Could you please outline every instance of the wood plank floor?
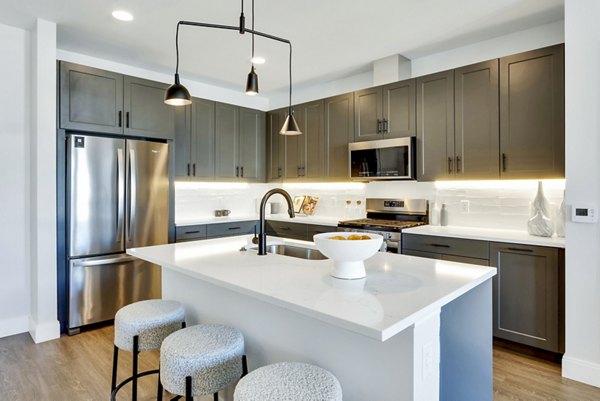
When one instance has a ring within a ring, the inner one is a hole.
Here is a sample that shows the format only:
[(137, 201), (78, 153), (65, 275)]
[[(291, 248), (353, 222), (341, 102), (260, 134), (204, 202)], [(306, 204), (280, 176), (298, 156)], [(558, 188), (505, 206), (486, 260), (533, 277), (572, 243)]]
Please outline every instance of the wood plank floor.
[[(109, 399), (109, 391), (112, 361), (113, 327), (107, 326), (71, 337), (65, 336), (57, 340), (35, 345), (27, 333), (0, 339), (0, 399), (23, 401), (105, 401)], [(558, 364), (526, 356), (501, 348), (494, 348), (494, 401), (600, 401), (600, 389), (562, 378)], [(156, 376), (140, 379), (139, 401), (156, 400)], [(158, 352), (145, 352), (140, 355), (140, 370), (150, 370), (157, 366)], [(128, 376), (131, 369), (131, 353), (121, 352), (119, 381)], [(119, 401), (129, 400), (130, 392), (128, 386), (119, 395)], [(210, 396), (202, 400), (213, 400)]]

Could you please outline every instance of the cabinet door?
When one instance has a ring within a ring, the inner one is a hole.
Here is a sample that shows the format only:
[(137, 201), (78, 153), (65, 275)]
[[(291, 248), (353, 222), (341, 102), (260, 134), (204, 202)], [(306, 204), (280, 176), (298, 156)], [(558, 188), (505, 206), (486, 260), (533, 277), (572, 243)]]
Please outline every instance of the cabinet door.
[(455, 163), (456, 179), (499, 179), (499, 117), (498, 60), (487, 61), (455, 70)]
[(215, 170), (215, 102), (207, 100), (194, 98), (191, 107), (192, 107), (191, 126), (192, 130), (191, 141), (191, 176), (198, 179), (205, 180), (214, 178)]
[(547, 178), (564, 178), (564, 160), (565, 156), (564, 135), (564, 45), (559, 45), (507, 57), (500, 59), (500, 120), (501, 156), (502, 160), (501, 177), (513, 179), (532, 178), (536, 179)]
[(454, 73), (452, 70), (417, 78), (417, 180), (422, 181), (432, 181), (452, 178), (454, 174), (454, 98), (453, 94), (454, 86)]
[(130, 135), (145, 137), (172, 139), (174, 138), (174, 107), (164, 103), (165, 90), (169, 87), (165, 84), (134, 77), (124, 76), (124, 133)]
[(87, 131), (118, 134), (123, 133), (123, 76), (120, 74), (65, 62), (60, 62), (60, 128)]
[(332, 180), (349, 180), (349, 155), (348, 144), (353, 141), (354, 129), (354, 98), (352, 93), (329, 98), (324, 100), (324, 129), (325, 147), (326, 151), (325, 155), (323, 177)]
[(298, 137), (299, 142), (300, 176), (303, 180), (318, 179), (322, 177), (323, 173), (324, 145), (325, 147), (323, 124), (323, 101), (317, 101), (306, 104), (302, 108), (302, 116), (300, 129), (304, 133)]
[(272, 111), (267, 114), (268, 135), (267, 142), (267, 178), (268, 182), (280, 180), (284, 177), (285, 155), (285, 137), (279, 133), (284, 122), (286, 114), (284, 109), (280, 110)]
[(383, 133), (381, 124), (383, 107), (382, 102), (382, 87), (376, 87), (354, 92), (355, 116), (355, 130), (354, 141), (363, 141), (374, 140), (383, 138), (381, 134)]
[(410, 79), (383, 86), (383, 128), (386, 138), (392, 138), (414, 136), (416, 135), (416, 80)]
[(490, 249), (491, 253), (490, 266), (496, 266), (498, 270), (493, 282), (494, 304), (493, 316), (494, 322), (494, 336), (558, 353), (559, 335), (559, 281), (558, 252), (556, 248), (530, 246), (500, 243), (490, 243)]
[(236, 179), (239, 175), (238, 137), (239, 123), (239, 107), (227, 104), (220, 103), (216, 103), (215, 122), (216, 147), (215, 162), (215, 175), (217, 179)]
[(183, 107), (178, 107), (174, 109), (175, 117), (175, 129), (174, 150), (175, 178), (178, 180), (189, 180), (191, 176), (192, 170), (191, 162), (192, 158), (192, 141), (191, 114), (192, 106), (187, 106)]
[(240, 173), (240, 177), (247, 181), (258, 182), (263, 182), (265, 178), (265, 162), (264, 158), (265, 132), (265, 113), (256, 110), (240, 108), (240, 130), (239, 135)]
[[(285, 135), (285, 170), (284, 175), (286, 180), (291, 180), (300, 178), (302, 174), (302, 163), (301, 156), (303, 153), (302, 145), (303, 147), (304, 136), (306, 135), (305, 128), (303, 125), (303, 108), (296, 106), (294, 109), (294, 115), (297, 122), (298, 123), (303, 134), (299, 135)], [(287, 111), (285, 115), (287, 118)]]

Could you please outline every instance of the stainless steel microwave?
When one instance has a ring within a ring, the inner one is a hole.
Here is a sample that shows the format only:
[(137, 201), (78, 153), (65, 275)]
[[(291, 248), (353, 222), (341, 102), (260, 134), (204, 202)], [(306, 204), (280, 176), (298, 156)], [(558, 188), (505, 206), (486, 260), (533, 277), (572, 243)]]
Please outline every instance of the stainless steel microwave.
[(416, 168), (415, 155), (415, 137), (407, 137), (403, 138), (399, 138), (349, 143), (349, 161), (350, 179), (358, 181), (391, 180), (414, 180)]

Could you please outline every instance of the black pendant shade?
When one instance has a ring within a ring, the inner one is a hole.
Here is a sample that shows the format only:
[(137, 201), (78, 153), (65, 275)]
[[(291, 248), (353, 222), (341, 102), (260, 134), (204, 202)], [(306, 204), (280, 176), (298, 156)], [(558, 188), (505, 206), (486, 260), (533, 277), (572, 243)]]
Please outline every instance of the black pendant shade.
[(258, 94), (259, 93), (258, 82), (258, 77), (255, 71), (255, 69), (253, 65), (249, 74), (248, 74), (246, 86), (246, 94), (249, 95), (253, 96)]
[(183, 106), (188, 105), (192, 103), (192, 99), (190, 94), (188, 90), (184, 86), (180, 84), (179, 76), (176, 72), (175, 77), (175, 83), (166, 90), (165, 95), (164, 103), (174, 106)]
[(294, 117), (294, 112), (290, 109), (287, 117), (280, 131), (280, 134), (285, 135), (298, 135), (302, 134), (298, 125)]

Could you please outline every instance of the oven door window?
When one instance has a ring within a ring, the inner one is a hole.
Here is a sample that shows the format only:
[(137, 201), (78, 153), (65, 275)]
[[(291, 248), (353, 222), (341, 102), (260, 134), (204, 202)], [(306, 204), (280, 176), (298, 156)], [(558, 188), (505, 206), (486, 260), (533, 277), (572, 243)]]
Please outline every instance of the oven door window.
[(397, 146), (395, 147), (359, 150), (353, 150), (351, 153), (351, 178), (357, 178), (378, 177), (382, 178), (391, 177), (410, 177), (409, 164), (409, 146)]

